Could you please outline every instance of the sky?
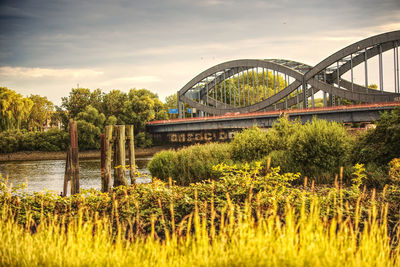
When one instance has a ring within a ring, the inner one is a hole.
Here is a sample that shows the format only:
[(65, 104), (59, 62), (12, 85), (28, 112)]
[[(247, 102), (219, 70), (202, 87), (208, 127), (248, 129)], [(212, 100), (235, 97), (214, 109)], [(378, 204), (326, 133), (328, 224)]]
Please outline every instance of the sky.
[(132, 88), (145, 88), (157, 93), (162, 101), (169, 95), (175, 93), (200, 72), (225, 61), (248, 58), (254, 59), (275, 58), (290, 59), (312, 65), (316, 64), (333, 53), (350, 44), (373, 35), (400, 29), (400, 0), (340, 0), (334, 1), (308, 0), (304, 1), (296, 0), (263, 1), (259, 0), (142, 0), (14, 0), (6, 1), (0, 0), (0, 86), (5, 86), (25, 96), (36, 94), (46, 96), (58, 106), (61, 102), (61, 97), (67, 96), (72, 88), (80, 87), (94, 89), (100, 88), (106, 93), (115, 88), (127, 92)]

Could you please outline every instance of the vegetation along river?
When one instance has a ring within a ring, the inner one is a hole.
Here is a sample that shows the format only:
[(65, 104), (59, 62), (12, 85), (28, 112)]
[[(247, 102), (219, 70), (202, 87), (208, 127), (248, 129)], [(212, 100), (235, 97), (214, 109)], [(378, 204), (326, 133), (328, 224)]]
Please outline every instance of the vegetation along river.
[[(38, 160), (34, 161), (16, 161), (0, 162), (0, 172), (3, 177), (4, 178), (8, 177), (8, 181), (14, 185), (24, 183), (28, 186), (24, 189), (28, 192), (40, 192), (44, 190), (50, 190), (59, 194), (62, 191), (65, 168), (65, 160)], [(101, 189), (100, 166), (100, 159), (80, 159), (80, 189), (88, 189), (92, 188), (100, 190)], [(137, 183), (146, 183), (151, 181), (150, 175), (147, 169), (147, 164), (151, 159), (151, 157), (144, 157), (142, 158), (136, 158), (136, 164), (140, 173), (142, 173), (141, 177), (137, 178)], [(127, 171), (127, 180), (130, 181), (129, 174)]]

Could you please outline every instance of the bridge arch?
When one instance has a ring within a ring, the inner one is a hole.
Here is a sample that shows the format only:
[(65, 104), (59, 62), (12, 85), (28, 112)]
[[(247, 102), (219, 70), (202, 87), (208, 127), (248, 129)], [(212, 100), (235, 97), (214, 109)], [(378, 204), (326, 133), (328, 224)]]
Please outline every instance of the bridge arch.
[[(183, 109), (185, 104), (197, 109), (199, 116), (216, 115), (223, 115), (229, 113), (249, 113), (258, 111), (280, 109), (288, 109), (294, 106), (301, 108), (307, 108), (311, 97), (311, 105), (314, 106), (314, 95), (322, 90), (324, 106), (339, 104), (341, 99), (364, 103), (385, 102), (400, 100), (398, 47), (400, 43), (400, 30), (370, 37), (350, 45), (329, 56), (313, 67), (309, 65), (291, 60), (273, 59), (242, 59), (225, 62), (212, 67), (197, 75), (178, 91), (178, 105), (180, 117), (184, 114)], [(394, 87), (391, 92), (383, 86), (383, 77), (382, 54), (393, 49), (394, 77)], [(369, 59), (379, 56), (379, 90), (372, 90), (368, 88), (368, 73), (367, 68)], [(361, 85), (354, 82), (352, 70), (363, 62), (365, 66), (365, 84)], [(346, 80), (342, 76), (351, 71), (351, 80)]]

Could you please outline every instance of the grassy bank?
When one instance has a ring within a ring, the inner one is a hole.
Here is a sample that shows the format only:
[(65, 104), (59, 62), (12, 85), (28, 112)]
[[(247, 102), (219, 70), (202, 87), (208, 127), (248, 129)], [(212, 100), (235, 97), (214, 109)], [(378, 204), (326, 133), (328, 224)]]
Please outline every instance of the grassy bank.
[[(278, 216), (274, 208), (258, 214), (257, 222), (252, 216), (249, 204), (243, 213), (232, 205), (227, 205), (223, 223), (213, 224), (212, 217), (217, 215), (213, 212), (213, 205), (209, 210), (212, 222), (208, 222), (209, 217), (203, 217), (196, 211), (187, 219), (177, 223), (173, 232), (165, 231), (165, 239), (160, 240), (152, 234), (145, 236), (138, 236), (126, 226), (118, 226), (119, 234), (113, 234), (107, 220), (85, 217), (83, 212), (65, 226), (59, 225), (58, 221), (51, 218), (41, 224), (35, 234), (13, 222), (12, 213), (7, 206), (3, 207), (3, 215), (0, 221), (0, 239), (2, 243), (0, 250), (0, 265), (7, 266), (96, 266), (102, 265), (123, 266), (339, 266), (397, 266), (400, 259), (399, 246), (391, 241), (387, 234), (385, 220), (377, 220), (375, 212), (371, 211), (371, 217), (364, 225), (364, 230), (360, 229), (357, 221), (339, 217), (330, 220), (320, 219), (318, 201), (311, 203), (311, 212), (296, 214), (292, 206), (287, 206), (284, 217)], [(190, 227), (191, 231), (181, 231)]]
[(390, 199), (385, 199), (397, 186), (393, 185), (385, 192), (363, 191), (360, 183), (362, 179), (362, 168), (355, 172), (353, 187), (344, 188), (338, 183), (334, 186), (318, 189), (308, 182), (301, 187), (292, 187), (289, 182), (299, 177), (295, 174), (279, 174), (277, 169), (263, 170), (258, 167), (239, 169), (233, 166), (221, 165), (215, 168), (223, 173), (222, 181), (197, 183), (187, 187), (169, 185), (156, 181), (151, 184), (117, 188), (110, 194), (88, 191), (72, 197), (62, 198), (48, 194), (25, 195), (16, 188), (9, 188), (1, 182), (0, 199), (1, 203), (0, 216), (0, 265), (5, 266), (72, 266), (104, 265), (127, 266), (283, 266), (397, 266), (400, 259), (397, 227), (388, 228), (391, 205)]

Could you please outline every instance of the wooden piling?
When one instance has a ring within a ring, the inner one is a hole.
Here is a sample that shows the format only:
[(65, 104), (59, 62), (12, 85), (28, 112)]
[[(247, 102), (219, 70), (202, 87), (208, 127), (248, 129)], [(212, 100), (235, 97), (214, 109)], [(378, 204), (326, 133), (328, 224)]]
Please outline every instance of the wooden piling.
[(129, 153), (129, 171), (131, 182), (131, 184), (136, 184), (135, 176), (136, 168), (135, 162), (134, 145), (134, 126), (132, 125), (127, 125), (127, 134)]
[(102, 192), (106, 192), (107, 191), (106, 184), (105, 174), (106, 156), (106, 143), (105, 134), (101, 134), (100, 137), (100, 151), (101, 153), (100, 158), (101, 176), (101, 190)]
[(71, 150), (69, 146), (67, 149), (66, 162), (65, 169), (64, 182), (62, 195), (64, 198), (67, 194), (68, 187), (68, 183), (71, 179)]
[(78, 152), (79, 154), (78, 147), (78, 140), (77, 127), (77, 123), (71, 119), (70, 122), (70, 138), (71, 160), (71, 195), (73, 195), (79, 193), (79, 163)]
[(110, 125), (105, 127), (105, 165), (104, 184), (104, 188), (102, 182), (102, 191), (105, 192), (110, 192), (111, 190), (111, 177), (112, 173), (111, 168), (112, 154), (112, 146), (113, 126)]
[(125, 156), (126, 158), (125, 151), (125, 142), (126, 144), (125, 135), (125, 125), (117, 125), (118, 126), (115, 126), (116, 141), (115, 139), (116, 144), (115, 146), (116, 152), (116, 156), (114, 174), (114, 187), (116, 187), (122, 185), (126, 186), (127, 184), (125, 177)]

